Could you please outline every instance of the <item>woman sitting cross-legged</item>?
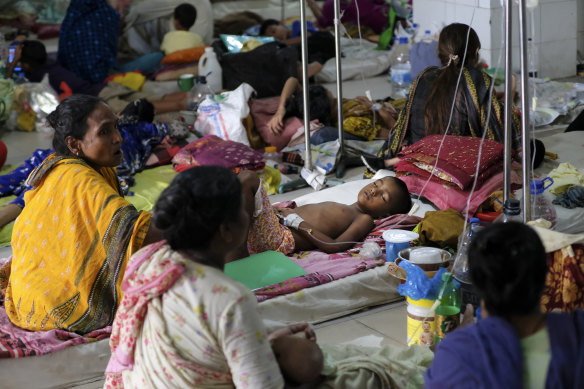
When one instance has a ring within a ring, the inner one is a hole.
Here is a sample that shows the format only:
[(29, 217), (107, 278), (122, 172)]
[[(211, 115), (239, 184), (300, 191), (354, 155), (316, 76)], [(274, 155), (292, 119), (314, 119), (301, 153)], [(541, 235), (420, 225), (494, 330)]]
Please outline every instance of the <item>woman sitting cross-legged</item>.
[(23, 196), (26, 206), (14, 224), (12, 239), (13, 254), (5, 297), (5, 306), (8, 317), (16, 326), (35, 331), (62, 329), (82, 334), (111, 325), (122, 294), (120, 288), (128, 258), (141, 247), (159, 240), (162, 235), (150, 225), (151, 213), (138, 211), (122, 196), (114, 167), (122, 162), (121, 137), (116, 127), (117, 119), (108, 105), (95, 96), (75, 95), (62, 101), (47, 119), (54, 132), (53, 147), (55, 153), (46, 158), (30, 175), (26, 184), (33, 187)]
[[(227, 252), (246, 241), (249, 217), (242, 204), (241, 185), (236, 175), (227, 169), (214, 166), (200, 166), (181, 172), (161, 195), (155, 206), (153, 220), (156, 226), (161, 229), (166, 240), (144, 248), (133, 256), (128, 266), (122, 288), (124, 296), (114, 322), (111, 340), (112, 356), (107, 369), (106, 387), (177, 388), (200, 387), (226, 387), (277, 388), (283, 387), (284, 381), (277, 360), (283, 361), (282, 371), (291, 373), (293, 379), (302, 383), (318, 380), (322, 367), (322, 353), (314, 341), (314, 334), (306, 324), (298, 324), (278, 331), (268, 336), (260, 319), (254, 295), (247, 288), (231, 279), (223, 273)], [(271, 342), (278, 356), (273, 354)], [(303, 334), (295, 338), (294, 333)]]
[(483, 319), (476, 323), (450, 333), (437, 347), (434, 360), (425, 377), (427, 388), (584, 388), (584, 311), (568, 313), (542, 313), (540, 301), (546, 279), (547, 265), (545, 250), (536, 232), (526, 225), (515, 222), (488, 226), (475, 237), (469, 249), (469, 266), (473, 285), (481, 299), (482, 315)]
[[(404, 107), (391, 131), (390, 135), (378, 154), (381, 159), (369, 161), (374, 169), (391, 167), (399, 161), (397, 155), (403, 148), (416, 142), (428, 135), (444, 134), (480, 137), (486, 132), (486, 138), (502, 143), (504, 138), (504, 109), (499, 96), (491, 89), (493, 80), (488, 74), (479, 68), (479, 51), (481, 47), (479, 37), (469, 25), (454, 23), (443, 28), (439, 36), (437, 52), (442, 67), (429, 67), (422, 71), (413, 83)], [(520, 120), (517, 112), (512, 113), (512, 146), (517, 149), (520, 145)]]

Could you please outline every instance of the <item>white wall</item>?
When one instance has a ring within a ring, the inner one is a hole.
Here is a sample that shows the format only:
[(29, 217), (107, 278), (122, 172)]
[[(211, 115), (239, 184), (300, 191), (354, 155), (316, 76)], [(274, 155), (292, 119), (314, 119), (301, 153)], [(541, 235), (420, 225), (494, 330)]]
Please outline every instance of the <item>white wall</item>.
[[(539, 0), (539, 5), (532, 11), (527, 10), (528, 37), (532, 37), (538, 49), (539, 63), (539, 77), (561, 78), (576, 75), (576, 57), (577, 47), (584, 55), (584, 0)], [(471, 24), (479, 36), (482, 45), (481, 56), (490, 66), (504, 67), (504, 11), (499, 0), (414, 0), (413, 5), (414, 21), (420, 24), (422, 29), (433, 23), (449, 24), (455, 22)], [(518, 22), (518, 11), (515, 5), (513, 11), (513, 68), (518, 71), (519, 65)]]

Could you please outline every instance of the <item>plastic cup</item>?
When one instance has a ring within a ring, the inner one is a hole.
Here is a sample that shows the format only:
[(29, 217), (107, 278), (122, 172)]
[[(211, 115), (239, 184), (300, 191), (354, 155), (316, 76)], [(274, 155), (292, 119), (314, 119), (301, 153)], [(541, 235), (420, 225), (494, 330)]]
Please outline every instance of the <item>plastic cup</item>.
[(193, 88), (195, 80), (195, 75), (193, 74), (183, 74), (185, 75), (181, 75), (177, 80), (177, 83), (180, 90), (185, 92), (189, 91)]
[(416, 239), (420, 236), (415, 232), (403, 230), (392, 229), (390, 230), (386, 230), (382, 235), (382, 236), (386, 243), (386, 262), (394, 262), (398, 257), (400, 251), (410, 246), (410, 242)]

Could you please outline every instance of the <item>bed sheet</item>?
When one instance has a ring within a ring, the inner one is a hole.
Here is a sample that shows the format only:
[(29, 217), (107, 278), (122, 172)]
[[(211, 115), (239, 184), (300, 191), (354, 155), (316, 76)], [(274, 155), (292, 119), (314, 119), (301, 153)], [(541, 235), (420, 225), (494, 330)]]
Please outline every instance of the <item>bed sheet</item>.
[[(378, 45), (369, 41), (342, 37), (341, 40), (341, 49), (343, 56), (341, 60), (342, 80), (349, 80), (362, 77), (372, 77), (380, 74), (386, 71), (390, 66), (390, 52), (382, 50), (374, 50)], [(316, 82), (336, 82), (336, 58), (331, 58), (323, 64), (323, 69), (315, 75)]]
[[(573, 131), (575, 132), (560, 133), (545, 137), (541, 139), (546, 147), (546, 151), (554, 153), (558, 155), (557, 161), (545, 158), (544, 161), (534, 172), (537, 177), (542, 178), (547, 177), (550, 171), (558, 167), (561, 162), (568, 162), (578, 169), (584, 176), (584, 131)], [(558, 205), (554, 205), (557, 215), (557, 220), (556, 231), (573, 234), (584, 232), (584, 208), (567, 209)], [(554, 197), (548, 190), (543, 193), (550, 202)], [(522, 198), (522, 190), (516, 191), (517, 198)]]

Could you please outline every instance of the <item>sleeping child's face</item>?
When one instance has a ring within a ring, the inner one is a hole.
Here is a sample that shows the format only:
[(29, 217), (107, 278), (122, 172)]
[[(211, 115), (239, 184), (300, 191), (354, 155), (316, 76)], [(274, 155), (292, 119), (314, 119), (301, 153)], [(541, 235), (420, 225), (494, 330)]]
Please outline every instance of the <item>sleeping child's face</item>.
[(385, 217), (391, 215), (392, 202), (395, 202), (400, 193), (401, 189), (395, 182), (396, 179), (392, 177), (384, 177), (373, 182), (367, 185), (359, 192), (357, 201), (361, 210), (375, 218)]
[(288, 38), (288, 32), (287, 28), (281, 25), (271, 25), (266, 28), (266, 30), (265, 35), (274, 37), (275, 39), (282, 40), (282, 41)]

